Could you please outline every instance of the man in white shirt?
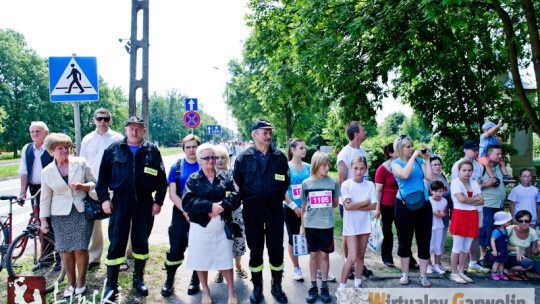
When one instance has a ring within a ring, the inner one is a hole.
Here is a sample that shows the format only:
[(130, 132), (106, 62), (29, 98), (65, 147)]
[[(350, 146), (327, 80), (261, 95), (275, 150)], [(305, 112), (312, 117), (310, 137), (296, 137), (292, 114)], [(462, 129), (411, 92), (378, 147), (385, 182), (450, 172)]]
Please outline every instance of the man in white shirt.
[[(21, 185), (20, 198), (26, 198), (28, 189), (31, 195), (35, 195), (41, 188), (41, 170), (53, 161), (53, 157), (46, 151), (43, 145), (45, 139), (49, 133), (49, 129), (45, 123), (41, 121), (33, 121), (28, 129), (33, 142), (24, 146), (21, 153), (21, 160), (18, 173), (21, 175)], [(49, 260), (47, 261), (39, 261), (33, 268), (37, 270), (41, 267), (45, 267), (55, 261)], [(39, 213), (40, 196), (36, 196), (36, 202), (38, 206), (38, 215)], [(58, 262), (55, 266), (55, 271), (61, 269), (60, 261), (56, 261)], [(44, 247), (51, 247), (44, 243)], [(49, 221), (49, 227), (53, 227)], [(24, 200), (20, 205), (24, 204)], [(51, 228), (51, 233), (53, 233)]]
[[(349, 140), (349, 144), (344, 147), (339, 153), (337, 157), (338, 180), (340, 187), (345, 180), (352, 178), (352, 173), (350, 169), (351, 160), (358, 156), (364, 156), (367, 160), (367, 155), (361, 146), (367, 135), (367, 133), (359, 121), (351, 121), (345, 126), (346, 134)], [(342, 243), (345, 259), (347, 258), (348, 248), (344, 237)], [(364, 266), (364, 276), (369, 277), (373, 273)], [(343, 202), (340, 198), (339, 207), (341, 216), (343, 217)], [(368, 169), (364, 176), (364, 180), (369, 180)], [(353, 277), (354, 268), (349, 277), (349, 278)]]
[[(473, 164), (473, 172), (471, 176), (471, 179), (477, 182), (481, 185), (481, 180), (483, 173), (483, 167), (476, 159), (479, 154), (479, 145), (476, 141), (472, 140), (467, 140), (463, 145), (464, 157), (459, 160), (452, 166), (451, 173), (452, 174), (451, 179), (453, 180), (459, 177), (459, 172), (458, 167), (461, 162), (465, 160), (470, 160)], [(478, 238), (473, 239), (469, 253), (470, 259), (468, 270), (468, 272), (473, 272), (488, 273), (489, 269), (484, 267), (477, 263), (478, 247)], [(482, 225), (483, 211), (483, 206), (476, 206), (479, 214), (479, 224)]]
[[(96, 130), (86, 135), (83, 139), (81, 145), (80, 156), (85, 158), (90, 166), (95, 176), (98, 175), (104, 151), (111, 144), (124, 138), (121, 134), (110, 129), (109, 127), (111, 123), (111, 115), (109, 110), (102, 108), (100, 108), (95, 111), (93, 121), (96, 126)], [(89, 263), (88, 270), (99, 266), (103, 250), (103, 236), (101, 220), (94, 220), (93, 232), (90, 241), (88, 250), (89, 252)]]

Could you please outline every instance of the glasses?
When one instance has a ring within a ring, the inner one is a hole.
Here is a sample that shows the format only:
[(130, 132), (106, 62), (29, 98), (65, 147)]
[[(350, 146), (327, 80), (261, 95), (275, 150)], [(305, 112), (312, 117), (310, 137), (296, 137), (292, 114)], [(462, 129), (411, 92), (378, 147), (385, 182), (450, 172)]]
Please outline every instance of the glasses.
[(98, 121), (102, 121), (109, 122), (111, 118), (109, 117), (96, 117), (94, 118)]
[(216, 160), (219, 158), (216, 156), (209, 156), (207, 157), (203, 157), (200, 159), (206, 160), (204, 161)]
[(530, 220), (518, 220), (519, 223), (529, 223), (532, 221)]

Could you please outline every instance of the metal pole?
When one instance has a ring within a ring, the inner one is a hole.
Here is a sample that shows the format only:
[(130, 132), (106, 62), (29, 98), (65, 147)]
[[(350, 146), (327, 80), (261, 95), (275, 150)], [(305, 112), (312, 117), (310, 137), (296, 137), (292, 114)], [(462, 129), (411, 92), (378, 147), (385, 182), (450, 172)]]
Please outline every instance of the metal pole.
[[(80, 154), (81, 139), (80, 124), (80, 111), (79, 102), (75, 100), (74, 105), (74, 123), (75, 127), (76, 147), (76, 155), (79, 156)], [(76, 56), (75, 52), (74, 54), (73, 52), (72, 57), (76, 57)]]

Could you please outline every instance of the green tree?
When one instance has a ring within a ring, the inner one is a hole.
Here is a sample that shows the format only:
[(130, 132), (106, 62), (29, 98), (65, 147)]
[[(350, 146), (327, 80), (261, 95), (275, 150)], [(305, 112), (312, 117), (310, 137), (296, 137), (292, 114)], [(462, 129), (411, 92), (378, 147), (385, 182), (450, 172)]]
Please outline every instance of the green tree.
[[(381, 129), (380, 134), (383, 136), (390, 136), (398, 134), (400, 127), (407, 118), (404, 113), (400, 112), (394, 112), (387, 116), (384, 120), (381, 126)], [(402, 133), (405, 134), (407, 133)]]

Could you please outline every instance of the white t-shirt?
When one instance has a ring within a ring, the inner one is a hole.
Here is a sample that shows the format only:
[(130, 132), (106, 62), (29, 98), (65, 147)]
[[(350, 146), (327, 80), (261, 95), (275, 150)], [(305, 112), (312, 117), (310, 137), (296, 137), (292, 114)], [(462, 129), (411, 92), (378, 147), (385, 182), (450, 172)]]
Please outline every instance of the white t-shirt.
[[(467, 190), (461, 180), (458, 178), (452, 181), (451, 188), (452, 198), (454, 206), (454, 209), (465, 210), (477, 210), (476, 206), (471, 205), (460, 202), (456, 197), (456, 193), (462, 193), (463, 195), (468, 197)], [(472, 197), (477, 196), (475, 195), (481, 194), (481, 188), (479, 184), (475, 181), (471, 179), (470, 182), (473, 194)]]
[[(343, 224), (343, 234), (348, 236), (371, 233), (371, 211), (349, 210), (344, 209), (343, 216), (344, 217)], [(354, 179), (349, 179), (342, 183), (341, 194), (343, 199), (349, 198), (353, 203), (369, 199), (372, 204), (376, 204), (377, 200), (376, 191), (373, 182), (364, 180), (362, 183), (358, 183), (352, 180)]]
[[(473, 165), (473, 171), (471, 176), (471, 180), (477, 181), (481, 186), (481, 180), (483, 173), (484, 167), (478, 161), (474, 160), (472, 161)], [(451, 172), (452, 176), (451, 175), (452, 181), (460, 177), (458, 167), (460, 162), (461, 162), (467, 159), (463, 158), (459, 160), (452, 166)], [(484, 211), (483, 210), (483, 206), (476, 206), (476, 209), (480, 212)]]
[[(347, 180), (353, 177), (352, 171), (350, 169), (351, 162), (355, 157), (359, 156), (363, 156), (367, 159), (367, 155), (361, 146), (357, 149), (352, 147), (348, 144), (341, 150), (337, 157), (336, 165), (338, 168), (339, 162), (343, 161), (347, 168)], [(365, 180), (369, 180), (369, 176), (368, 174), (369, 170), (366, 170), (364, 177)], [(340, 198), (339, 203), (341, 206), (343, 203), (343, 198)], [(369, 163), (368, 166), (369, 168)]]
[(537, 211), (537, 202), (540, 202), (540, 193), (538, 189), (534, 186), (525, 187), (520, 184), (512, 189), (508, 197), (508, 200), (516, 203), (515, 206), (514, 214), (521, 210), (525, 210), (529, 211), (532, 215), (532, 221), (536, 222), (538, 218)]
[[(431, 203), (433, 212), (436, 211), (442, 211), (444, 212), (447, 205), (447, 200), (443, 197), (442, 196), (440, 201), (436, 201), (431, 195), (429, 199)], [(444, 226), (443, 219), (435, 216), (433, 214), (432, 229), (440, 229), (444, 228)]]
[[(30, 184), (37, 185), (41, 185), (41, 171), (43, 168), (41, 161), (41, 157), (44, 153), (48, 153), (45, 149), (43, 143), (39, 149), (37, 149), (34, 142), (33, 146), (34, 160), (32, 167), (32, 175), (29, 179)], [(18, 173), (21, 174), (28, 174), (28, 169), (26, 163), (26, 152), (30, 144), (26, 144), (23, 148), (21, 152), (21, 159), (19, 168)]]

